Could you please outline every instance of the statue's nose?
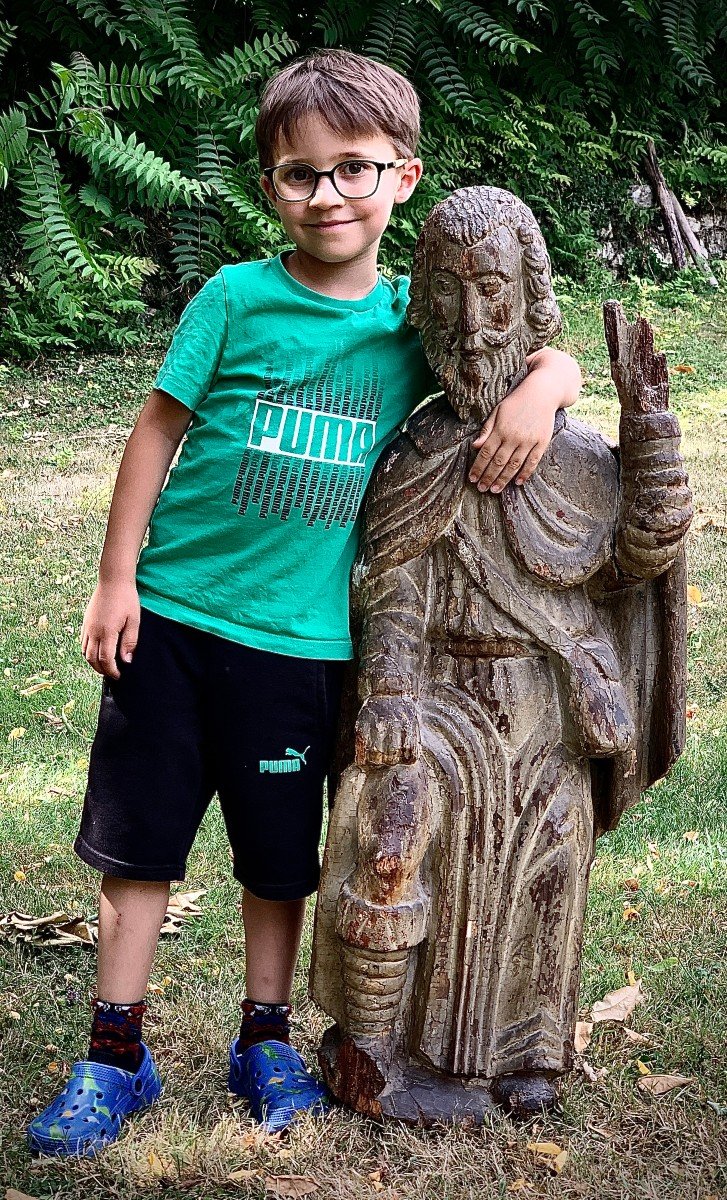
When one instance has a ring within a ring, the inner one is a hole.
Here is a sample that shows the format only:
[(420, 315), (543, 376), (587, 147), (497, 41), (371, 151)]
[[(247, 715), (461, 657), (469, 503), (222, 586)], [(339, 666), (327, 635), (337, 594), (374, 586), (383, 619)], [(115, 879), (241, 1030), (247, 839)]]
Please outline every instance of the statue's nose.
[(476, 288), (464, 285), (461, 296), (460, 325), (460, 332), (463, 343), (463, 348), (469, 348), (476, 349), (475, 345), (468, 347), (467, 340), (479, 332), (481, 325), (481, 318), (479, 296)]

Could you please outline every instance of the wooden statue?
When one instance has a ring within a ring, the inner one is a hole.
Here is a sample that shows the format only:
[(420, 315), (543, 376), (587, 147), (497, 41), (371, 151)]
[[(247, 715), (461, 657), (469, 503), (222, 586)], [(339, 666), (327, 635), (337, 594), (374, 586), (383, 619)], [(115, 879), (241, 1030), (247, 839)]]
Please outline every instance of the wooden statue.
[(358, 695), (343, 723), (341, 750), (346, 762), (333, 807), (318, 901), (311, 994), (334, 1020), (319, 1055), (326, 1080), (337, 1098), (361, 1112), (413, 1121), (480, 1119), (494, 1102), (523, 1115), (555, 1104), (557, 1078), (572, 1065), (585, 905), (595, 835), (615, 825), (644, 788), (665, 774), (683, 748), (686, 596), (682, 545), (692, 514), (676, 419), (668, 410), (668, 371), (645, 320), (628, 326), (618, 303), (605, 305), (606, 336), (622, 410), (618, 450), (580, 420), (559, 413), (550, 447), (531, 481), (496, 494), (479, 492), (468, 480), (473, 440), (489, 412), (524, 375), (526, 355), (546, 344), (561, 327), (544, 240), (529, 208), (501, 189), (475, 187), (458, 190), (431, 211), (416, 247), (409, 313), (444, 391), (416, 413), (379, 463), (368, 495), (361, 548), (352, 583), (358, 647)]

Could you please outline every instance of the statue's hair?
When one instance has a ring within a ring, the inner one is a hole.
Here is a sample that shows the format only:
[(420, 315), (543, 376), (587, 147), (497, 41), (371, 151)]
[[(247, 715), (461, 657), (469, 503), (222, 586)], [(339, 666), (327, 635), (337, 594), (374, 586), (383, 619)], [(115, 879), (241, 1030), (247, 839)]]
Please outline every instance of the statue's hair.
[(430, 239), (437, 234), (464, 246), (471, 246), (480, 242), (491, 232), (503, 226), (510, 229), (520, 245), (528, 323), (533, 335), (533, 342), (527, 352), (532, 352), (546, 345), (562, 329), (561, 317), (552, 287), (550, 261), (542, 234), (530, 209), (518, 198), (504, 189), (482, 186), (474, 186), (457, 190), (434, 207), (426, 218), (416, 245), (412, 269), (408, 320), (417, 328), (422, 329), (427, 323), (427, 289), (428, 271), (427, 248)]

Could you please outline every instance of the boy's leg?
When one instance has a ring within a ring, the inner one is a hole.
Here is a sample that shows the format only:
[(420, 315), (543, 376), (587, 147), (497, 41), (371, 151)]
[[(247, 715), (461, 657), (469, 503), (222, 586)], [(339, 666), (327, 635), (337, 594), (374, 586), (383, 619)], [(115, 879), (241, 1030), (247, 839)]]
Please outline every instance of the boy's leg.
[(197, 632), (142, 609), (139, 642), (132, 662), (123, 665), (119, 680), (104, 681), (98, 727), (90, 758), (89, 779), (80, 830), (74, 846), (81, 859), (104, 874), (99, 909), (98, 989), (89, 1057), (76, 1063), (64, 1090), (29, 1124), (28, 1139), (32, 1151), (60, 1155), (93, 1154), (118, 1136), (124, 1117), (149, 1105), (162, 1091), (158, 1073), (140, 1035), (144, 996), (172, 879), (184, 879), (186, 857), (214, 788), (204, 750), (204, 704), (201, 685), (205, 670), (204, 647)]
[(306, 898), (317, 889), (320, 872), (318, 851), (323, 812), (323, 784), (328, 771), (336, 725), (343, 664), (285, 656), (241, 646), (223, 646), (211, 664), (218, 682), (213, 694), (220, 802), (234, 856), (234, 875), (244, 885), (243, 910), (246, 931), (247, 989), (240, 1034), (231, 1046), (229, 1089), (248, 1098), (254, 1115), (270, 1130), (284, 1129), (301, 1111), (323, 1111), (327, 1101), (326, 1090), (307, 1069), (299, 1053), (288, 1044), (289, 997), (299, 948)]
[(139, 1001), (145, 994), (161, 927), (167, 907), (170, 886), (168, 882), (141, 882), (103, 875), (99, 905), (98, 935), (97, 996), (107, 1002), (118, 1004), (131, 1004)]
[(32, 1152), (53, 1155), (93, 1155), (118, 1137), (124, 1118), (149, 1106), (161, 1094), (161, 1081), (150, 1054), (141, 1040), (141, 1024), (145, 1007), (144, 998), (169, 892), (169, 883), (131, 881), (104, 875), (100, 896), (97, 987), (88, 1057), (74, 1064), (71, 1075), (62, 1091), (28, 1126), (28, 1142)]
[(140, 882), (104, 875), (99, 903), (97, 978), (96, 996), (92, 1005), (93, 1013), (88, 1060), (136, 1073), (143, 1059), (142, 1024), (146, 1006), (144, 998), (169, 894), (169, 884), (165, 882)]
[(261, 899), (245, 888), (243, 892), (242, 913), (245, 932), (246, 974), (246, 990), (248, 998), (260, 1004), (289, 1005), (293, 980), (300, 944), (306, 905), (305, 899), (282, 901)]

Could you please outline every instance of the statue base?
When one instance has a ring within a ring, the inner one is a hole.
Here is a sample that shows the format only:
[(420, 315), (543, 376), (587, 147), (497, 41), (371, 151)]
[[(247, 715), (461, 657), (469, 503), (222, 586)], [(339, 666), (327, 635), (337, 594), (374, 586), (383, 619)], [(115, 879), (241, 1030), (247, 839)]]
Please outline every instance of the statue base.
[(418, 1126), (428, 1126), (439, 1123), (479, 1126), (495, 1106), (486, 1081), (461, 1079), (434, 1071), (396, 1056), (389, 1058), (386, 1045), (379, 1039), (345, 1037), (337, 1024), (326, 1031), (318, 1054), (320, 1066), (327, 1086), (338, 1101), (356, 1111), (380, 1120), (396, 1120)]

